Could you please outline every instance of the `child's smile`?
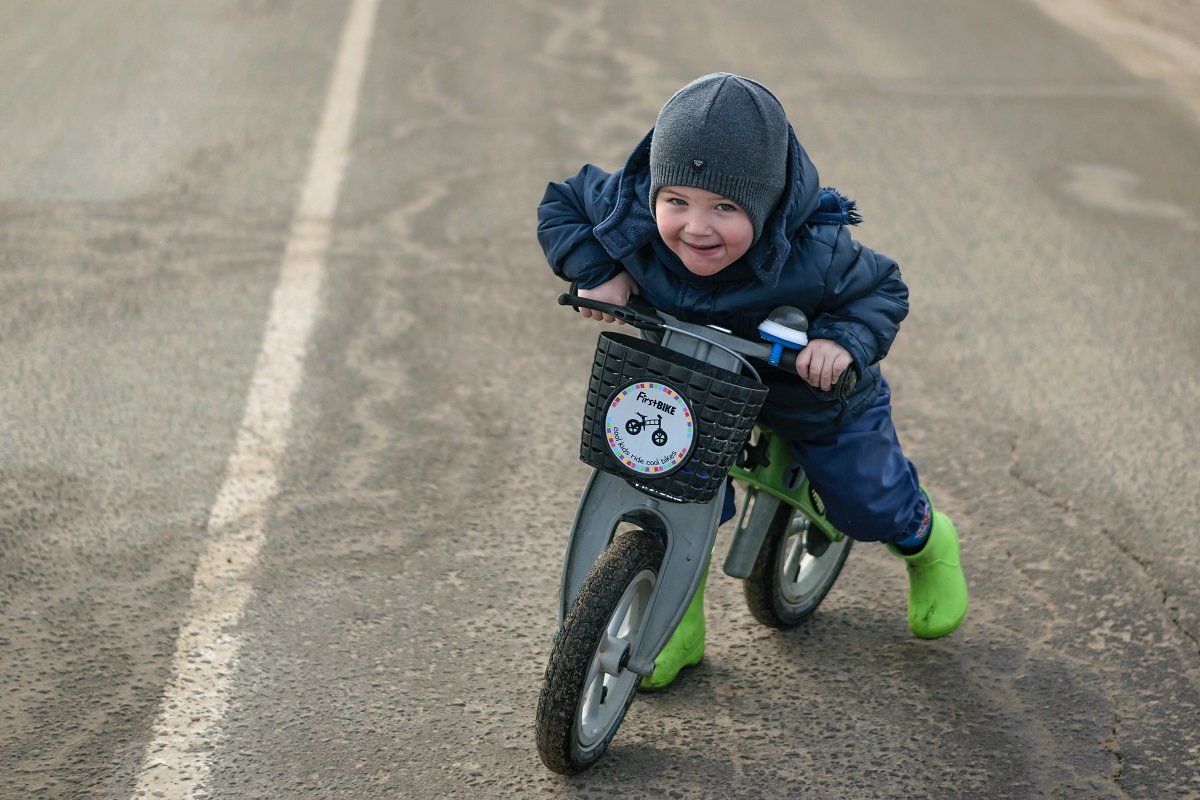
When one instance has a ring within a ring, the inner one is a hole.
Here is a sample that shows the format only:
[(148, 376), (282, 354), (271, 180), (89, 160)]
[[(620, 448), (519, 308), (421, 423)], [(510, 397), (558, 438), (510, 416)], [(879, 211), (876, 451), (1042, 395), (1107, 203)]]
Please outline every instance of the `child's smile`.
[(753, 225), (748, 215), (732, 200), (703, 189), (683, 186), (668, 186), (660, 189), (655, 199), (655, 215), (659, 233), (665, 244), (678, 256), (689, 271), (697, 276), (708, 276), (716, 274), (743, 256), (752, 244), (754, 233)]

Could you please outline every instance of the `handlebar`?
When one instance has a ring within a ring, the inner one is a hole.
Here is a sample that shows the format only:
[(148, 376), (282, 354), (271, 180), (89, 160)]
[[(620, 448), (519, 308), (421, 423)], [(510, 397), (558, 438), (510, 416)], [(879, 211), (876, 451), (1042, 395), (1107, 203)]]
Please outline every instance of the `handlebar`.
[(585, 308), (602, 312), (642, 330), (664, 330), (665, 322), (651, 306), (637, 295), (631, 295), (626, 307), (594, 300), (567, 293), (559, 294), (558, 301), (559, 305), (569, 305), (577, 309)]
[[(764, 341), (753, 341), (736, 336), (729, 331), (715, 326), (683, 322), (655, 309), (638, 295), (631, 295), (625, 307), (581, 297), (573, 294), (563, 293), (557, 298), (560, 305), (600, 311), (641, 330), (654, 331), (673, 331), (705, 340), (722, 348), (748, 358), (754, 358), (774, 365), (782, 371), (796, 375), (795, 361), (799, 353), (798, 349), (785, 349), (776, 363), (772, 356), (773, 345)], [(858, 375), (851, 364), (843, 372), (831, 391), (834, 398), (841, 399), (850, 393), (856, 384)]]

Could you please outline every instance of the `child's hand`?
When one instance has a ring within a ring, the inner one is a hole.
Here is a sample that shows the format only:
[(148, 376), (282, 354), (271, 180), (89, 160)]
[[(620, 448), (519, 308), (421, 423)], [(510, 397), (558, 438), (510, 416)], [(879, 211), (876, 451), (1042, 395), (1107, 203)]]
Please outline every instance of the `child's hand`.
[(846, 349), (832, 340), (822, 339), (813, 339), (799, 353), (796, 360), (796, 370), (799, 376), (815, 388), (827, 391), (831, 390), (843, 372), (852, 362), (852, 358)]
[[(635, 282), (627, 272), (622, 270), (618, 275), (608, 281), (590, 289), (578, 289), (578, 296), (585, 298), (622, 306), (626, 305), (631, 294), (638, 294), (639, 290)], [(584, 308), (579, 308), (580, 313), (586, 317), (609, 323), (618, 321), (612, 316), (596, 310)]]

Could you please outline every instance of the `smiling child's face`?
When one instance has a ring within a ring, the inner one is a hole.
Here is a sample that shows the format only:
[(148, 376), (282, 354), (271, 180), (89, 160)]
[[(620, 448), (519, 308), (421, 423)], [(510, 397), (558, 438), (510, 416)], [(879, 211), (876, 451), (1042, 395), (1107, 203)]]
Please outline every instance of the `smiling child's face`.
[(689, 271), (698, 276), (714, 275), (733, 263), (747, 252), (753, 242), (753, 224), (744, 210), (730, 199), (699, 188), (680, 186), (663, 186), (655, 197), (655, 215), (659, 233), (665, 244), (678, 256)]

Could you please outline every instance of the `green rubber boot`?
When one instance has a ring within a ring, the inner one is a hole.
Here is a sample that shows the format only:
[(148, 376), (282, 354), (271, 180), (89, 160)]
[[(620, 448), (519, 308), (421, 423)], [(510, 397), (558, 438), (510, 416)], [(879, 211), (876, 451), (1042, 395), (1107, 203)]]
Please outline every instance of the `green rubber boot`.
[(906, 561), (909, 582), (908, 623), (913, 635), (924, 639), (936, 639), (952, 633), (965, 618), (968, 607), (968, 589), (960, 563), (958, 537), (951, 519), (932, 508), (931, 502), (932, 523), (929, 535), (923, 548), (915, 554), (906, 555), (893, 545), (888, 545), (889, 550)]
[(665, 688), (672, 683), (683, 668), (700, 663), (703, 657), (705, 642), (705, 620), (703, 606), (703, 597), (708, 575), (707, 566), (692, 600), (677, 628), (655, 661), (655, 667), (651, 675), (642, 679), (640, 686), (642, 690), (653, 691)]

